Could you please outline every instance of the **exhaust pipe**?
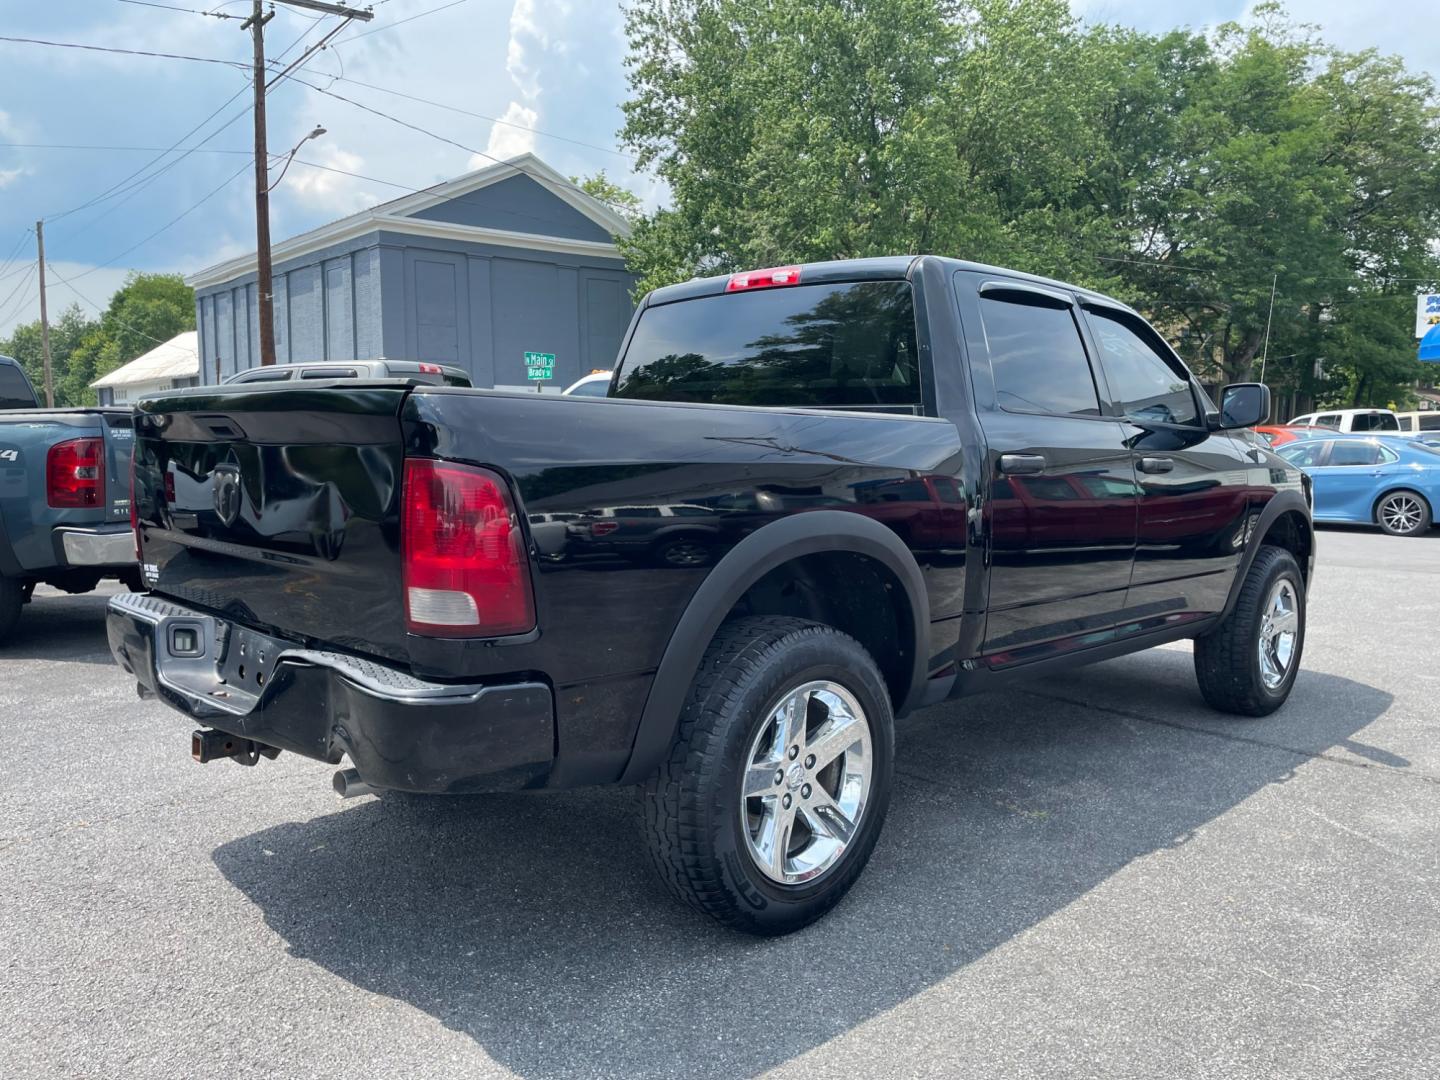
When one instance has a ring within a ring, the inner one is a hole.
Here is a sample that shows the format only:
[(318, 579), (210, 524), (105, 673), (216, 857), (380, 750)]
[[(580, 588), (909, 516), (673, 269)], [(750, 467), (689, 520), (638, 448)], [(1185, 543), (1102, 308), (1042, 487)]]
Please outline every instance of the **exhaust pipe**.
[(376, 789), (365, 783), (356, 769), (348, 768), (336, 772), (333, 777), (333, 786), (336, 793), (340, 798), (345, 799), (377, 793)]

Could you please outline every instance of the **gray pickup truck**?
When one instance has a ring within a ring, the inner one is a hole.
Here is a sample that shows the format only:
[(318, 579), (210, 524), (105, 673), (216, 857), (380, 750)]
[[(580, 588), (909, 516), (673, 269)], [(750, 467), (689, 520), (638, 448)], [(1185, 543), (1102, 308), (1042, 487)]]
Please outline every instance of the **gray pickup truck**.
[(91, 592), (104, 578), (116, 578), (138, 589), (140, 582), (130, 514), (130, 475), (134, 432), (129, 408), (42, 408), (22, 368), (11, 358), (0, 355), (0, 642), (12, 635), (37, 583), (45, 583), (71, 593)]

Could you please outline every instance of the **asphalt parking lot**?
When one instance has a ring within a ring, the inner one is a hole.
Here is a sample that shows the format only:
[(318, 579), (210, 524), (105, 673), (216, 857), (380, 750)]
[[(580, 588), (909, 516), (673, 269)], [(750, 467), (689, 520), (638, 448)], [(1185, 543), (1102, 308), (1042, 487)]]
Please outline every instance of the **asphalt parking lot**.
[(901, 723), (898, 789), (881, 845), (860, 884), (828, 919), (783, 941), (733, 936), (676, 905), (650, 875), (626, 791), (478, 798), (421, 805), (368, 798), (338, 803), (325, 766), (285, 756), (252, 769), (190, 762), (186, 721), (153, 702), (141, 702), (105, 649), (102, 596), (38, 598), (17, 641), (0, 649), (0, 1077), (616, 1076), (1333, 1077), (1435, 1077), (1440, 1050), (1440, 531), (1412, 541), (1335, 528), (1323, 531), (1303, 671), (1288, 707), (1264, 721), (1211, 714), (1198, 697), (1185, 644), (1121, 659), (1024, 689), (946, 704)]

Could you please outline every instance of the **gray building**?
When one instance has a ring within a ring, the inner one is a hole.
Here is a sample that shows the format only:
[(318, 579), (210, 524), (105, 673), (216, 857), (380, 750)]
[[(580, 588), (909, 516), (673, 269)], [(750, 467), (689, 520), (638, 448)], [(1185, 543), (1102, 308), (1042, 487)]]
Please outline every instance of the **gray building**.
[[(454, 364), (467, 370), (478, 386), (527, 386), (525, 352), (554, 353), (554, 378), (545, 388), (561, 388), (590, 370), (610, 368), (633, 309), (629, 294), (635, 279), (625, 271), (613, 238), (628, 231), (624, 220), (529, 153), (370, 209), (273, 245), (275, 326), (277, 362), (387, 358)], [(259, 363), (254, 253), (197, 272), (186, 280), (196, 291), (201, 380), (209, 384)]]

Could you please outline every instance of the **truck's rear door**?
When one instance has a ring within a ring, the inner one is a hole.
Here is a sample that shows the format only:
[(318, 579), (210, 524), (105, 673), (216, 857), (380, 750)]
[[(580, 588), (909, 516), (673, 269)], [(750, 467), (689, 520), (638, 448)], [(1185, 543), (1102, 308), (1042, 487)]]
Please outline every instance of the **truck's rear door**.
[(269, 632), (402, 660), (406, 658), (401, 584), (400, 511), (403, 448), (398, 413), (409, 386), (349, 380), (331, 384), (239, 385), (215, 391), (181, 393), (143, 403), (136, 424), (136, 496), (145, 582), (156, 592)]

